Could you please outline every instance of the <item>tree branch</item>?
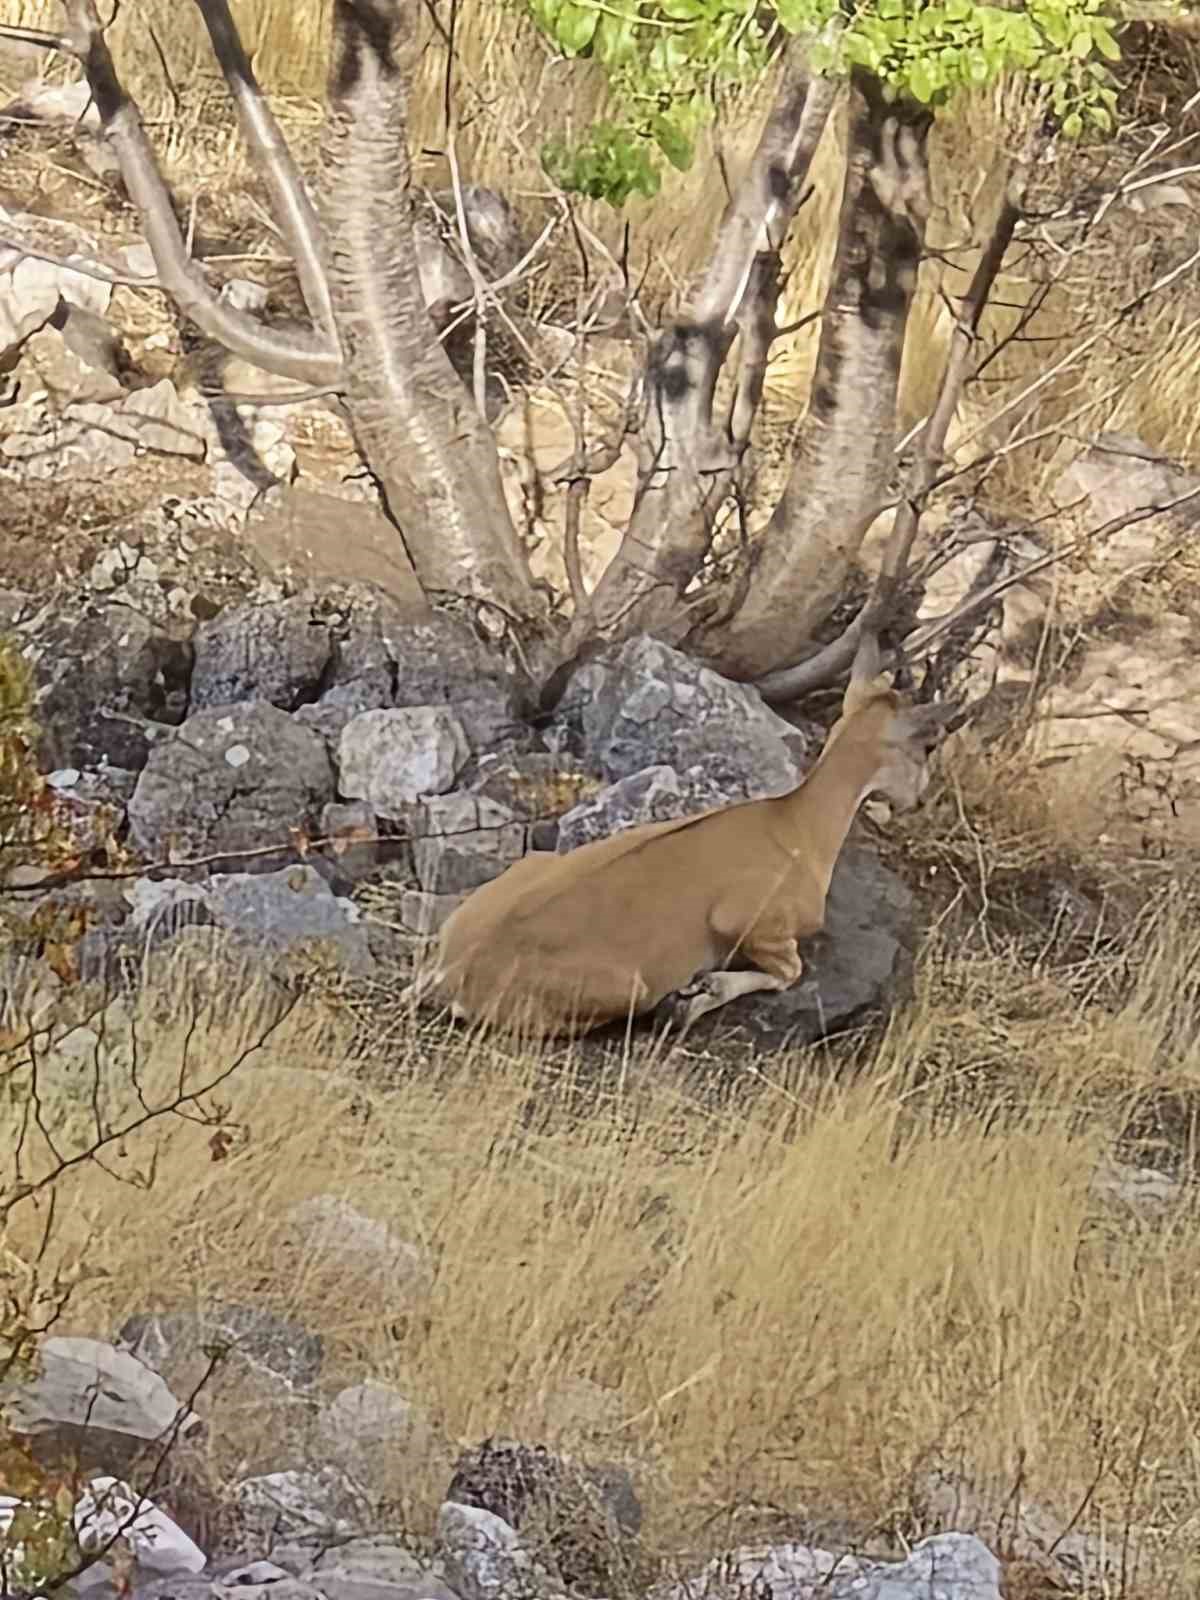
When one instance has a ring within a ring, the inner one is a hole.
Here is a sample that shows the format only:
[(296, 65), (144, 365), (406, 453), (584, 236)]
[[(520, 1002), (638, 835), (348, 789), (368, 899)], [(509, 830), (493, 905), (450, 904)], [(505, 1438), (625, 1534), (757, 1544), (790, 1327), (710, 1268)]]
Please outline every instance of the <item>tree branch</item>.
[(809, 73), (804, 44), (795, 38), (787, 46), (779, 86), (750, 164), (727, 206), (707, 269), (676, 321), (656, 338), (647, 358), (638, 488), (634, 510), (620, 548), (592, 595), (595, 625), (606, 636), (679, 627), (678, 600), (708, 552), (717, 512), (727, 496), (748, 437), (745, 410), (755, 399), (753, 387), (744, 389), (737, 431), (714, 418), (716, 385), (737, 334), (773, 322), (778, 288), (777, 261), (801, 201), (803, 186), (837, 91), (835, 83)]
[(267, 329), (220, 299), (188, 253), (173, 211), (170, 193), (163, 180), (137, 108), (120, 84), (93, 0), (66, 0), (67, 28), (55, 45), (81, 62), (104, 130), (118, 159), (124, 184), (137, 210), (155, 262), (159, 283), (179, 308), (203, 332), (234, 354), (267, 371), (311, 385), (337, 384), (343, 375), (340, 353), (327, 342), (304, 330), (283, 333)]
[(244, 137), (267, 188), (272, 214), (295, 265), (304, 302), (314, 323), (332, 347), (338, 345), (332, 306), (322, 259), (320, 226), (318, 216), (277, 122), (261, 90), (226, 0), (196, 0), (235, 108)]

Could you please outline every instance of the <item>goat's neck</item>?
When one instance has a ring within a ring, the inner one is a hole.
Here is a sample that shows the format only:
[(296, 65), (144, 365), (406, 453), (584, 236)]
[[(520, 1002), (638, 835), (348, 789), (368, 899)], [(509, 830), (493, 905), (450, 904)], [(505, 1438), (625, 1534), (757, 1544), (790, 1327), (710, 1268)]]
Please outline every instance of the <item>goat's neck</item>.
[(844, 736), (824, 752), (810, 774), (800, 786), (778, 802), (783, 833), (790, 848), (803, 857), (817, 877), (826, 893), (840, 852), (858, 809), (872, 788), (881, 763), (881, 753), (875, 739)]

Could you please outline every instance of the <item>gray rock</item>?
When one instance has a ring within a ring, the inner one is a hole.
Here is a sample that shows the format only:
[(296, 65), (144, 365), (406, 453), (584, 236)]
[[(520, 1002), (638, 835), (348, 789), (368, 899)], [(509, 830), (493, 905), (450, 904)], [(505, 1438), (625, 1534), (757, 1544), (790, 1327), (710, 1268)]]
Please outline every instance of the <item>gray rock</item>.
[(381, 689), (371, 675), (325, 690), (315, 702), (300, 706), (295, 714), (296, 720), (320, 734), (327, 744), (332, 759), (336, 765), (343, 731), (352, 720), (363, 712), (390, 708), (390, 693)]
[(946, 1533), (920, 1541), (903, 1561), (882, 1563), (794, 1543), (741, 1548), (713, 1560), (699, 1575), (683, 1583), (661, 1586), (654, 1591), (656, 1600), (693, 1600), (697, 1595), (709, 1600), (741, 1600), (746, 1595), (769, 1594), (776, 1600), (1002, 1600), (999, 1562), (982, 1542), (968, 1533)]
[(361, 606), (353, 611), (349, 635), (339, 642), (330, 685), (338, 686), (365, 679), (375, 689), (385, 686), (389, 698), (381, 703), (398, 707), (450, 706), (457, 712), (472, 751), (477, 753), (521, 732), (519, 689), (496, 652), (478, 639), (465, 624), (444, 615), (417, 622), (406, 620), (397, 607), (381, 602), (372, 610)]
[(526, 828), (516, 820), (513, 812), (499, 802), (469, 794), (454, 793), (426, 801), (414, 812), (413, 856), (415, 868), (422, 890), (439, 896), (467, 892), (494, 878), (526, 852)]
[(372, 1458), (379, 1452), (403, 1452), (407, 1457), (420, 1459), (428, 1455), (433, 1439), (432, 1429), (425, 1414), (401, 1393), (386, 1384), (372, 1380), (342, 1389), (322, 1410), (317, 1419), (317, 1437), (325, 1449), (348, 1465), (360, 1457)]
[(191, 689), (191, 707), (193, 711), (248, 701), (263, 701), (290, 711), (314, 699), (333, 652), (329, 629), (315, 616), (312, 596), (298, 595), (289, 599), (227, 608), (197, 629), (194, 640), (195, 658)]
[(471, 754), (462, 724), (454, 711), (443, 705), (419, 705), (387, 710), (368, 711), (354, 718), (343, 731), (339, 747), (339, 785), (343, 797), (367, 801), (379, 816), (391, 819), (404, 818), (407, 806), (427, 796), (442, 794), (449, 790)]
[[(325, 748), (319, 737), (273, 706), (255, 702), (203, 711), (189, 718), (167, 742), (156, 748), (141, 775), (128, 809), (133, 843), (155, 860), (229, 854), (276, 845), (287, 858), (292, 828), (302, 828), (314, 837), (324, 805), (333, 799), (334, 777)], [(265, 871), (279, 863), (268, 855), (257, 862)]]
[(105, 603), (74, 614), (57, 609), (22, 642), (34, 672), (36, 687), (35, 712), (40, 729), (38, 759), (44, 770), (111, 767), (137, 771), (144, 765), (151, 750), (183, 716), (191, 667), (191, 646), (162, 632), (142, 615), (126, 606)]
[(295, 1577), (268, 1561), (255, 1561), (214, 1578), (211, 1585), (211, 1600), (259, 1600), (330, 1600), (319, 1586), (307, 1579)]
[[(766, 751), (767, 759), (757, 775), (748, 775), (740, 764), (752, 742), (761, 736), (752, 731), (747, 740), (730, 754), (710, 751), (681, 771), (663, 764), (632, 774), (591, 796), (560, 819), (557, 846), (560, 854), (597, 838), (606, 837), (633, 825), (685, 817), (792, 788), (802, 780), (789, 755), (777, 747)], [(683, 760), (690, 735), (683, 735), (675, 742)], [(759, 775), (773, 774), (776, 781), (766, 785), (758, 781)], [(774, 735), (765, 735), (764, 743), (774, 742)]]
[(30, 1381), (6, 1386), (2, 1398), (6, 1423), (16, 1433), (40, 1435), (68, 1427), (96, 1436), (113, 1435), (144, 1440), (185, 1437), (199, 1427), (199, 1419), (173, 1395), (159, 1374), (129, 1353), (103, 1341), (86, 1338), (51, 1337), (38, 1346), (38, 1371)]
[(310, 1387), (318, 1378), (324, 1358), (324, 1341), (292, 1320), (253, 1305), (217, 1302), (199, 1308), (131, 1316), (122, 1326), (117, 1337), (135, 1358), (161, 1373), (181, 1369), (203, 1354), (205, 1346), (221, 1345), (230, 1356), (294, 1390)]
[[(100, 403), (119, 399), (126, 393), (112, 366), (84, 359), (67, 340), (65, 326), (62, 331), (50, 324), (33, 334), (24, 345), (21, 361), (31, 363), (38, 380), (61, 407), (72, 402), (89, 401)], [(81, 318), (92, 314), (76, 309), (74, 316)], [(96, 321), (103, 327), (102, 318)]]
[(916, 941), (914, 899), (906, 885), (865, 846), (851, 843), (844, 848), (833, 875), (828, 899), (825, 930), (801, 948), (807, 969), (799, 985), (785, 993), (749, 995), (697, 1021), (688, 1037), (699, 1043), (716, 1031), (736, 1030), (762, 1049), (806, 1044), (863, 1021), (871, 1014), (883, 1014), (906, 993), (912, 975)]
[(512, 1600), (561, 1594), (561, 1586), (525, 1547), (514, 1529), (503, 1519), (483, 1509), (447, 1501), (441, 1506), (438, 1517), (438, 1552), (448, 1583), (461, 1600)]
[(970, 1525), (985, 1542), (1003, 1547), (1015, 1558), (1032, 1566), (1044, 1577), (1048, 1592), (1118, 1593), (1121, 1585), (1122, 1551), (1137, 1547), (1143, 1554), (1141, 1569), (1147, 1582), (1152, 1580), (1154, 1539), (1143, 1526), (1114, 1524), (1105, 1529), (1074, 1525), (1074, 1516), (1054, 1512), (1024, 1495), (1015, 1504), (1008, 1485), (938, 1466), (925, 1472), (914, 1486), (923, 1519), (935, 1527)]
[(350, 971), (364, 976), (375, 969), (359, 908), (352, 901), (335, 895), (324, 880), (310, 865), (294, 865), (270, 874), (215, 874), (207, 881), (205, 897), (215, 923), (247, 940), (263, 951), (278, 955), (303, 941), (316, 940), (335, 951), (340, 964)]
[(352, 882), (371, 873), (379, 859), (378, 821), (371, 807), (360, 800), (346, 803), (333, 802), (323, 809), (321, 820), (321, 837), (329, 842), (324, 847), (327, 859), (331, 861), (340, 877)]
[(316, 1263), (332, 1259), (341, 1267), (366, 1272), (393, 1296), (403, 1291), (425, 1291), (429, 1281), (429, 1267), (421, 1250), (395, 1233), (384, 1222), (368, 1217), (340, 1196), (321, 1194), (306, 1199), (290, 1209), (286, 1219), (289, 1231), (303, 1240), (309, 1259)]
[(804, 735), (770, 710), (753, 688), (725, 680), (692, 659), (644, 635), (627, 642), (610, 661), (592, 663), (574, 677), (559, 708), (559, 718), (578, 724), (587, 750), (608, 779), (616, 780), (661, 763), (682, 771), (708, 755), (721, 758), (724, 773), (736, 779), (742, 799), (782, 792), (797, 783), (801, 769), (815, 756)]
[(640, 824), (668, 820), (699, 812), (704, 806), (695, 802), (686, 781), (669, 766), (657, 765), (633, 774), (603, 789), (566, 813), (559, 821), (556, 849), (561, 853), (566, 853), (582, 845)]
[(422, 1563), (404, 1547), (382, 1538), (363, 1537), (350, 1540), (322, 1553), (310, 1575), (327, 1600), (458, 1600), (451, 1589), (437, 1577), (426, 1571)]
[(313, 1551), (356, 1531), (349, 1514), (353, 1509), (353, 1490), (344, 1477), (334, 1469), (325, 1468), (315, 1472), (280, 1471), (244, 1479), (234, 1487), (233, 1497), (240, 1515), (243, 1538), (267, 1552), (282, 1542), (312, 1544)]
[(520, 1533), (535, 1528), (539, 1547), (553, 1558), (559, 1576), (572, 1587), (589, 1594), (609, 1594), (619, 1588), (627, 1567), (626, 1541), (640, 1529), (643, 1512), (630, 1473), (618, 1463), (588, 1464), (539, 1445), (535, 1447), (512, 1439), (490, 1438), (459, 1456), (446, 1496), (449, 1502), (487, 1511)]

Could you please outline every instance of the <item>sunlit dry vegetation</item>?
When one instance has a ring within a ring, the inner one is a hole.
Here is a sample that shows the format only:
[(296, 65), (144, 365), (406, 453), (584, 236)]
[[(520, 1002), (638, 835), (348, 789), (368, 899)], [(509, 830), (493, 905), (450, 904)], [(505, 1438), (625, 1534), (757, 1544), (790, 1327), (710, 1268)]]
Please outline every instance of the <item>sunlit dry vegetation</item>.
[[(648, 1493), (647, 1551), (655, 1560), (684, 1558), (770, 1532), (837, 1524), (857, 1537), (914, 1537), (939, 1524), (929, 1498), (936, 1472), (962, 1474), (975, 1485), (974, 1521), (993, 1530), (1015, 1498), (1098, 1538), (1127, 1542), (1111, 1559), (1177, 1593), (1200, 1571), (1195, 1519), (1197, 1217), (1186, 1183), (1150, 1213), (1125, 1207), (1104, 1180), (1114, 1153), (1190, 1175), (1200, 1064), (1193, 1024), (1200, 937), (1172, 898), (1126, 948), (1034, 970), (1009, 947), (970, 959), (935, 943), (923, 958), (915, 1001), (878, 1040), (753, 1063), (655, 1054), (642, 1046), (536, 1057), (409, 1022), (350, 1051), (348, 1032), (315, 1000), (290, 1009), (243, 974), (244, 1002), (235, 1020), (160, 984), (137, 1014), (137, 1083), (151, 1106), (203, 1085), (242, 1055), (242, 1066), (194, 1104), (114, 1143), (58, 1180), (59, 1225), (38, 1271), (84, 1266), (60, 1331), (103, 1332), (145, 1306), (148, 1285), (161, 1305), (255, 1295), (328, 1340), (327, 1384), (390, 1379), (427, 1411), (448, 1448), (496, 1430), (629, 1460)], [(288, 1212), (316, 1194), (340, 1196), (417, 1247), (428, 1273), (381, 1293), (351, 1253), (298, 1239)], [(214, 1424), (199, 1471), (218, 1480), (255, 1467), (263, 1429), (248, 1430), (217, 1375), (195, 1404)], [(393, 1493), (417, 1535), (428, 1531), (447, 1465), (435, 1450), (427, 1461), (396, 1463)], [(61, 1157), (94, 1137), (84, 1081), (75, 1100), (60, 1086), (46, 1112)], [(50, 1162), (45, 1138), (6, 1109), (3, 1138), (31, 1179)], [(44, 1198), (11, 1211), (6, 1244), (20, 1254), (43, 1248)], [(130, 1071), (105, 1072), (103, 1114), (116, 1127), (141, 1114)], [(604, 1386), (611, 1406), (591, 1418), (562, 1401), (579, 1378)]]
[[(389, 1492), (417, 1538), (428, 1534), (456, 1447), (495, 1431), (628, 1461), (646, 1498), (648, 1560), (674, 1564), (771, 1533), (899, 1544), (943, 1526), (972, 1525), (1004, 1552), (1014, 1539), (1014, 1505), (1037, 1503), (1057, 1528), (1095, 1536), (1085, 1593), (1153, 1597), (1194, 1593), (1200, 1574), (1199, 1220), (1193, 1186), (1200, 1090), (1200, 928), (1189, 870), (1140, 863), (1137, 881), (1105, 838), (1104, 785), (1037, 766), (1036, 743), (966, 737), (952, 750), (930, 807), (892, 833), (906, 873), (927, 892), (931, 932), (911, 999), (883, 1032), (772, 1058), (665, 1054), (645, 1039), (532, 1055), (401, 1014), (386, 991), (349, 1012), (342, 997), (307, 996), (286, 1011), (280, 993), (244, 973), (236, 1015), (159, 981), (146, 991), (103, 1075), (104, 1122), (118, 1128), (185, 1092), (199, 1097), (71, 1167), (53, 1183), (58, 1221), (46, 1235), (48, 1189), (8, 1211), (0, 1246), (33, 1275), (77, 1278), (59, 1330), (107, 1337), (153, 1294), (162, 1305), (253, 1295), (327, 1339), (329, 1390), (370, 1377), (393, 1382), (427, 1413), (444, 1448), (396, 1466)], [(1063, 271), (1027, 330), (968, 393), (956, 435), (1003, 447), (985, 489), (1004, 515), (1046, 518), (1050, 486), (1082, 442), (1105, 428), (1131, 433), (1183, 459), (1195, 455), (1200, 314), (1193, 272), (1116, 326), (1117, 311), (1156, 280), (1194, 213), (1173, 206), (1139, 217), (1133, 250), (1127, 212), (1113, 213)], [(494, 0), (461, 0), (456, 32), (460, 157), (470, 179), (502, 188), (533, 223), (548, 200), (536, 153), (548, 98), (584, 123), (599, 106), (600, 87), (579, 64), (553, 63), (530, 30)], [(250, 182), (220, 79), (191, 10), (149, 0), (122, 8), (109, 37), (173, 180), (209, 235), (246, 213)], [(922, 419), (941, 373), (956, 294), (976, 263), (969, 241), (992, 164), (1023, 116), (1018, 97), (1000, 88), (968, 98), (935, 133), (936, 206), (906, 349), (900, 427)], [(736, 167), (772, 85), (725, 107), (692, 171), (627, 210), (631, 266), (653, 306), (684, 281), (711, 242), (715, 150)], [(259, 73), (307, 170), (314, 168), (330, 20), (323, 0), (236, 4)], [(1135, 130), (1169, 114), (1200, 82), (1188, 27), (1141, 42), (1124, 67), (1130, 144), (1060, 154), (1039, 187), (1092, 209), (1132, 157)], [(428, 1271), (382, 1290), (354, 1260), (308, 1248), (287, 1217), (304, 1198), (334, 1193), (414, 1245)], [(96, 1138), (88, 1070), (77, 1084), (56, 1082), (41, 1130), (14, 1099), (0, 1099), (0, 1148), (19, 1150), (23, 1183)], [(819, 306), (832, 252), (839, 165), (833, 142), (818, 156), (792, 248), (782, 321)], [(194, 1402), (213, 1430), (187, 1471), (223, 1484), (245, 1471), (308, 1463), (263, 1457), (218, 1374)], [(761, 427), (790, 428), (807, 393), (817, 334), (814, 323), (777, 346)], [(440, 151), (445, 67), (431, 8), (411, 131), (414, 150)], [(1124, 1205), (1105, 1177), (1116, 1159), (1159, 1167), (1179, 1181), (1153, 1210)], [(1014, 250), (985, 328), (1011, 330), (1035, 279)], [(1050, 893), (1084, 880), (1116, 908), (1096, 925), (1074, 930)], [(975, 1485), (971, 1515), (956, 1521), (930, 1499), (938, 1471)], [(564, 248), (536, 288), (551, 303), (574, 295), (576, 264)], [(609, 1391), (604, 1415), (589, 1418), (562, 1398), (582, 1378)], [(579, 215), (617, 253), (625, 218), (585, 203)], [(0, 1083), (19, 1084), (32, 1068), (20, 1045), (0, 1060)], [(417, 164), (422, 182), (447, 182), (445, 162), (429, 153)], [(49, 5), (21, 0), (19, 21), (45, 21)]]

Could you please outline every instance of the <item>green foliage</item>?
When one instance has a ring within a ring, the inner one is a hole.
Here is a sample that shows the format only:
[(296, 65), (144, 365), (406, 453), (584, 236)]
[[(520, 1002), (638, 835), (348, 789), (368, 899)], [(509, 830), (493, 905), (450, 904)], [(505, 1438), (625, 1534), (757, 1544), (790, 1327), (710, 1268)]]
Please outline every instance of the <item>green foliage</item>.
[(982, 86), (1017, 70), (1048, 86), (1051, 109), (1067, 136), (1112, 128), (1116, 94), (1107, 64), (1119, 58), (1115, 0), (1039, 0), (1017, 7), (966, 0), (865, 0), (847, 11), (835, 0), (515, 0), (559, 50), (568, 57), (586, 56), (602, 67), (612, 91), (620, 119), (597, 124), (574, 147), (552, 138), (542, 150), (548, 172), (563, 188), (620, 204), (634, 194), (653, 196), (661, 182), (658, 155), (684, 171), (692, 162), (697, 132), (711, 114), (714, 90), (723, 84), (746, 83), (764, 71), (785, 32), (811, 37), (811, 63), (820, 71), (837, 75), (857, 66), (876, 75), (888, 96), (905, 95), (940, 109), (964, 88)]

